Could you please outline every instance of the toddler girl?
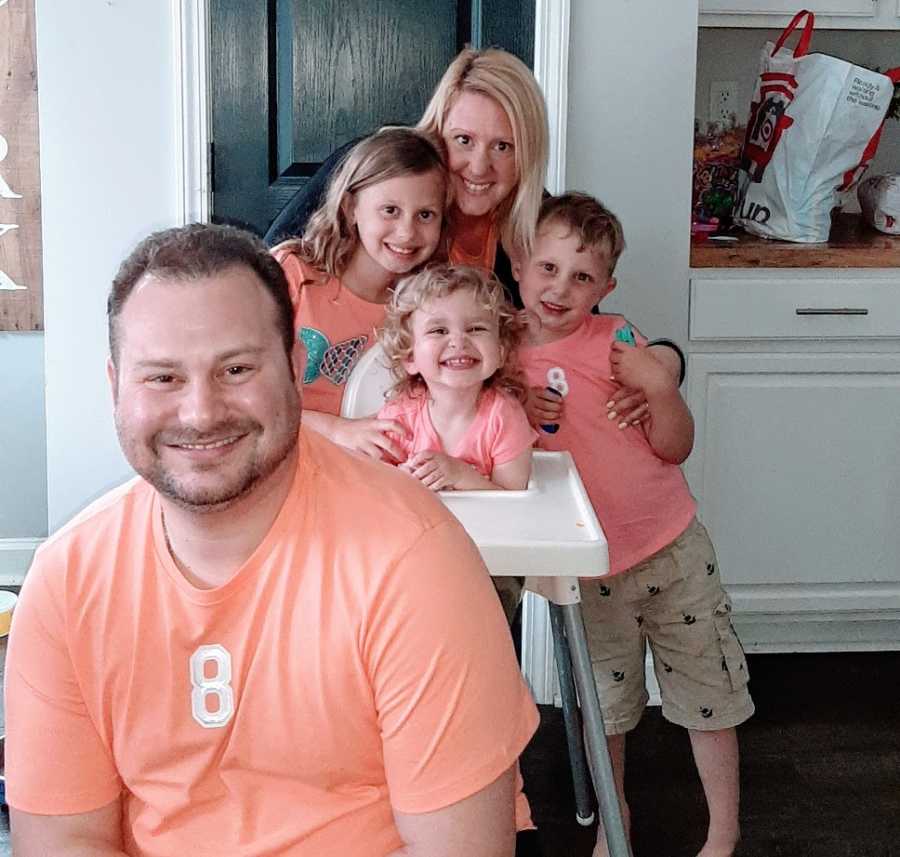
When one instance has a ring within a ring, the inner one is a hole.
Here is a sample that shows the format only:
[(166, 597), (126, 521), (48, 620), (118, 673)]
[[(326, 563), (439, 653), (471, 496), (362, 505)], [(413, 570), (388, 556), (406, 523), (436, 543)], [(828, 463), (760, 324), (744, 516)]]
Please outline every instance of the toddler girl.
[(406, 433), (395, 438), (398, 451), (387, 456), (433, 490), (524, 489), (530, 476), (532, 445), (537, 436), (523, 410), (524, 387), (510, 368), (522, 325), (495, 276), (479, 268), (438, 264), (400, 281), (393, 293), (380, 337), (396, 383), (391, 397), (377, 417), (400, 424)]
[(286, 273), (295, 310), (296, 333), (307, 349), (307, 363), (304, 378), (304, 422), (344, 446), (377, 457), (399, 454), (398, 447), (384, 432), (403, 433), (398, 424), (374, 418), (350, 420), (339, 417), (345, 382), (362, 354), (374, 343), (375, 332), (384, 318), (385, 306), (396, 279), (425, 263), (442, 244), (444, 218), (449, 186), (440, 144), (422, 132), (404, 128), (386, 128), (359, 142), (349, 153), (333, 177), (322, 205), (310, 218), (303, 236), (281, 243), (272, 251)]

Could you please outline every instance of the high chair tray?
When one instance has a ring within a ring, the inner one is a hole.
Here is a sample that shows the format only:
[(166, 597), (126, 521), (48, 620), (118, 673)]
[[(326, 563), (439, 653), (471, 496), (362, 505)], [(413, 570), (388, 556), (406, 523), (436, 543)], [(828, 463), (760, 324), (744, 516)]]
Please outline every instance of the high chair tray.
[(478, 547), (491, 574), (495, 576), (595, 577), (607, 574), (609, 569), (607, 541), (594, 512), (571, 456), (568, 452), (534, 451), (532, 473), (528, 489), (519, 491), (450, 491), (438, 493), (444, 503), (460, 521)]

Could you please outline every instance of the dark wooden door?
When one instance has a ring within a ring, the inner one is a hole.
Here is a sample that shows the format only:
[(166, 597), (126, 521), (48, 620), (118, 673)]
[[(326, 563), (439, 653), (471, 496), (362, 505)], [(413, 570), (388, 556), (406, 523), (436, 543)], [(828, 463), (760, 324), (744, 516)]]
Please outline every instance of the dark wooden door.
[(213, 220), (244, 225), (262, 234), (286, 202), (334, 149), (385, 124), (415, 124), (436, 83), (454, 55), (466, 44), (500, 45), (533, 65), (534, 0), (228, 0), (210, 0), (210, 73), (211, 79)]

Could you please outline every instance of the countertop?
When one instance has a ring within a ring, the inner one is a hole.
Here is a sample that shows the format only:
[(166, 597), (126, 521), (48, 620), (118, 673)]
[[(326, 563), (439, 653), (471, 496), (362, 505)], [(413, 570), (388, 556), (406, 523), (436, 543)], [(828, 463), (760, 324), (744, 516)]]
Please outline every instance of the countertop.
[(739, 238), (736, 242), (699, 241), (691, 240), (690, 267), (698, 268), (900, 268), (900, 236), (889, 236), (866, 225), (859, 214), (838, 214), (834, 218), (828, 243), (804, 244), (764, 239), (739, 231), (734, 234)]

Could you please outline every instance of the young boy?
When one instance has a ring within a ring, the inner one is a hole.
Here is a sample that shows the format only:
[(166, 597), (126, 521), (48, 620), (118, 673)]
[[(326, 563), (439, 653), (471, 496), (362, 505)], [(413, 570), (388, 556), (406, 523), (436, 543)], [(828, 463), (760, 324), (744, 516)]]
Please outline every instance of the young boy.
[[(645, 640), (652, 648), (666, 719), (687, 728), (709, 810), (708, 835), (698, 857), (731, 857), (739, 837), (739, 787), (736, 727), (752, 715), (754, 707), (747, 689), (748, 673), (743, 651), (730, 623), (730, 602), (721, 585), (714, 551), (704, 527), (695, 518), (696, 505), (678, 465), (686, 459), (693, 444), (693, 421), (671, 372), (652, 356), (644, 338), (620, 315), (592, 315), (592, 308), (615, 288), (614, 268), (625, 244), (619, 219), (589, 195), (570, 193), (544, 201), (532, 254), (513, 268), (529, 320), (520, 358), (532, 391), (528, 415), (541, 430), (540, 447), (571, 451), (609, 543), (610, 577), (582, 585), (582, 607), (626, 829), (630, 820), (624, 793), (625, 734), (637, 725), (648, 698), (644, 681)], [(644, 421), (632, 413), (624, 420), (610, 408), (622, 387), (643, 391), (650, 417)], [(599, 831), (594, 857), (607, 855), (604, 833)]]

